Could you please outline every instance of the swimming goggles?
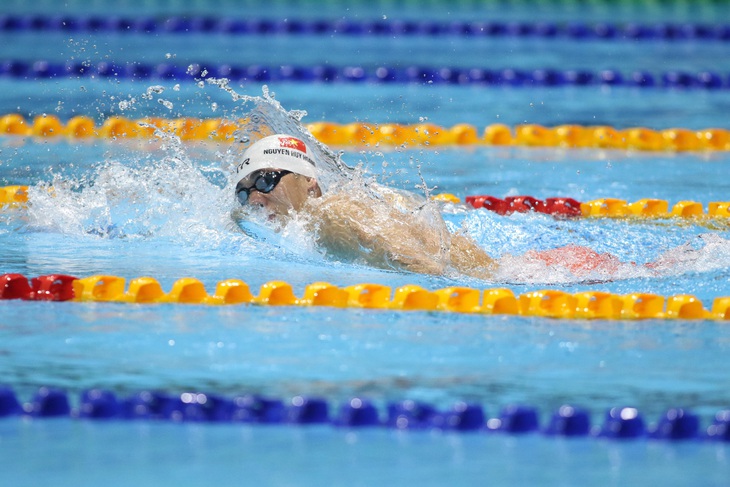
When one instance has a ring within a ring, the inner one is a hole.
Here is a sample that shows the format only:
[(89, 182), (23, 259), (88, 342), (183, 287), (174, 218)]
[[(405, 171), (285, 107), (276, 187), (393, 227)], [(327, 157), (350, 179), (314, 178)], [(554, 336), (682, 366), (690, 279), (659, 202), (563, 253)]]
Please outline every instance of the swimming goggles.
[(278, 171), (270, 170), (260, 170), (237, 183), (236, 194), (238, 200), (241, 205), (245, 205), (249, 199), (250, 191), (255, 190), (264, 193), (269, 193), (276, 187), (284, 176), (291, 173), (291, 171), (282, 170)]

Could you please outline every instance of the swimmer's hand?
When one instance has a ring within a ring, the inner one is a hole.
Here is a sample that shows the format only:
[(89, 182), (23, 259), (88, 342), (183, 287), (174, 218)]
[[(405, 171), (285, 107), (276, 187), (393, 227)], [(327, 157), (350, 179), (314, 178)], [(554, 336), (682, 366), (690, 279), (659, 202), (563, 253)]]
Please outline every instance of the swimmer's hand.
[(247, 235), (252, 238), (259, 241), (275, 244), (277, 245), (281, 243), (281, 237), (276, 232), (276, 231), (260, 224), (246, 220), (239, 220), (237, 223), (238, 227)]
[(289, 241), (280, 234), (280, 228), (269, 221), (262, 212), (252, 211), (245, 211), (238, 207), (231, 212), (231, 216), (235, 225), (249, 237), (257, 241), (265, 243), (291, 252), (296, 253), (297, 246)]

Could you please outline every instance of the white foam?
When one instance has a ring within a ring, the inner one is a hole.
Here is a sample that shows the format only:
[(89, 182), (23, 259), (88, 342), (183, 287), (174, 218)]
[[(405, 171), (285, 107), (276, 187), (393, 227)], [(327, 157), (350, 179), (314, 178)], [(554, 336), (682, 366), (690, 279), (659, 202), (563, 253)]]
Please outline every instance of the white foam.
[(692, 272), (708, 272), (730, 267), (730, 241), (717, 234), (705, 233), (698, 236), (685, 244), (665, 252), (650, 265), (656, 275), (668, 276), (684, 274)]

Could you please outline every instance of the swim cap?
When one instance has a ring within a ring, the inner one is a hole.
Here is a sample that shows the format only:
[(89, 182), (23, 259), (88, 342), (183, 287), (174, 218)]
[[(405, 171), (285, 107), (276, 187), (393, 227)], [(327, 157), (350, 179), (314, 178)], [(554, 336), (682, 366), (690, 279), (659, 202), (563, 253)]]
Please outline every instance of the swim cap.
[(312, 154), (307, 145), (301, 140), (295, 137), (283, 134), (268, 136), (254, 143), (244, 152), (242, 161), (236, 166), (236, 178), (240, 180), (254, 172), (263, 169), (272, 169), (287, 170), (308, 177), (316, 177), (316, 169)]

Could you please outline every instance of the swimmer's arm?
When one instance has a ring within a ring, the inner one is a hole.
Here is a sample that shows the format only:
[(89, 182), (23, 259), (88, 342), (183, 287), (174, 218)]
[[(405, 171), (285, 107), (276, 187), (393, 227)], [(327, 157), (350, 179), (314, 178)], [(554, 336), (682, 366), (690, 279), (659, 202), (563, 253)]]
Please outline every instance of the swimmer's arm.
[[(439, 249), (437, 245), (424, 238), (425, 233), (434, 230), (425, 228), (414, 228), (403, 218), (403, 214), (396, 211), (390, 211), (385, 214), (378, 214), (367, 205), (341, 194), (322, 197), (311, 211), (319, 223), (319, 241), (323, 246), (346, 253), (359, 249), (362, 255), (369, 263), (381, 266), (387, 262), (393, 263), (402, 268), (413, 272), (442, 275), (447, 267), (437, 257)], [(420, 238), (416, 237), (420, 231)]]
[[(378, 264), (377, 260), (393, 262), (408, 271), (438, 275), (445, 273), (448, 263), (461, 273), (480, 278), (490, 278), (497, 268), (496, 262), (470, 238), (460, 234), (450, 235), (451, 244), (448, 250), (448, 255), (443, 255), (438, 229), (408, 219), (409, 214), (390, 209), (386, 215), (377, 214), (367, 205), (360, 204), (351, 198), (339, 194), (326, 197), (319, 201), (315, 211), (321, 223), (319, 231), (320, 242), (326, 247), (349, 249), (363, 248), (368, 250), (371, 263)], [(444, 226), (443, 232), (448, 233)], [(446, 256), (449, 262), (444, 262)]]

